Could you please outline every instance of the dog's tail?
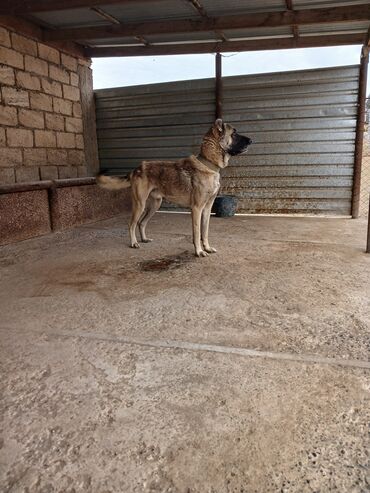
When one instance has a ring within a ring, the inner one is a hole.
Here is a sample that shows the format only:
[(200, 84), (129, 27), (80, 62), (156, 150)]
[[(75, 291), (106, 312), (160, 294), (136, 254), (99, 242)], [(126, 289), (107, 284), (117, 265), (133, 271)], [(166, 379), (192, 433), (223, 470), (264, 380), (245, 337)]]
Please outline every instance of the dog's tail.
[(101, 174), (97, 174), (96, 179), (97, 183), (100, 187), (111, 190), (117, 190), (127, 188), (131, 186), (130, 179), (130, 175), (124, 176), (112, 176)]

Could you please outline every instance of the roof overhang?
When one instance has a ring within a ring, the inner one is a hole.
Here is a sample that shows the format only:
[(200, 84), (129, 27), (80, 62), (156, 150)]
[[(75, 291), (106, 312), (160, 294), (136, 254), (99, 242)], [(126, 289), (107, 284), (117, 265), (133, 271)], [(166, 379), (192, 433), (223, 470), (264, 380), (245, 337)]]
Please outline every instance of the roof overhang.
[(368, 43), (370, 23), (370, 1), (296, 0), (32, 0), (2, 0), (0, 7), (0, 15), (20, 16), (38, 25), (46, 42), (74, 41), (82, 47), (86, 56), (95, 57), (159, 55), (263, 50), (361, 44)]

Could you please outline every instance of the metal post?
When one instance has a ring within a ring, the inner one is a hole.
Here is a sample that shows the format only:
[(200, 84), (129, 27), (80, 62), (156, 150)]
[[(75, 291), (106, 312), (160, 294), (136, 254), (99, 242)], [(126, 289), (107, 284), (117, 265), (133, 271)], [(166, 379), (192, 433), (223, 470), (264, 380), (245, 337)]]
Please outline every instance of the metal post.
[(216, 86), (215, 90), (216, 94), (216, 106), (215, 110), (216, 118), (222, 118), (222, 57), (220, 53), (217, 53), (215, 59), (215, 68)]
[(367, 240), (367, 242), (366, 253), (370, 253), (370, 195), (369, 197), (369, 205), (368, 222)]
[(367, 45), (364, 45), (362, 49), (361, 56), (360, 70), (359, 79), (358, 108), (356, 129), (355, 152), (354, 175), (353, 179), (352, 202), (352, 218), (359, 218), (361, 174), (362, 163), (363, 141), (364, 136), (365, 114), (366, 91), (367, 77), (367, 73), (369, 58), (369, 49)]

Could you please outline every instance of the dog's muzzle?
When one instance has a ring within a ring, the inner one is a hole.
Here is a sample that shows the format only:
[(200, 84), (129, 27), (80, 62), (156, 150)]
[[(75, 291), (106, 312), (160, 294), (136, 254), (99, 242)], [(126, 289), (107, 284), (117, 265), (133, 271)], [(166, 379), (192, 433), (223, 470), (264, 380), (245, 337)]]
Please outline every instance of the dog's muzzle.
[(228, 153), (232, 156), (240, 155), (241, 154), (247, 152), (249, 145), (253, 144), (250, 138), (243, 136), (237, 134), (233, 139), (233, 142), (231, 146), (228, 151)]

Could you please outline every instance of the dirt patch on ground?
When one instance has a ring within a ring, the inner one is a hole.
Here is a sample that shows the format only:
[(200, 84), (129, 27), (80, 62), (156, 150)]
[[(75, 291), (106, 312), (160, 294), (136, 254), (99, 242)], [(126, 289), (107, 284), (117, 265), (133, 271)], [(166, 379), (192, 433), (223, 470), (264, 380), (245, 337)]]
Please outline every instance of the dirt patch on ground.
[(185, 264), (194, 261), (194, 254), (186, 251), (178, 255), (170, 255), (157, 259), (153, 259), (144, 261), (139, 264), (140, 269), (145, 272), (160, 272), (175, 269), (179, 269)]

